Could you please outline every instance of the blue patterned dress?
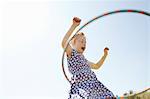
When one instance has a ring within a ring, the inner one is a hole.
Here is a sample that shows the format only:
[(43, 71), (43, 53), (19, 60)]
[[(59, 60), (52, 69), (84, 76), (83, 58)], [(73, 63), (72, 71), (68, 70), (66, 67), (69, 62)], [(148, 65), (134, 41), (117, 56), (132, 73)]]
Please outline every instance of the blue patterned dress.
[(71, 89), (69, 93), (69, 99), (106, 99), (106, 97), (110, 97), (110, 98), (114, 97), (113, 93), (109, 90), (99, 81), (98, 80), (96, 77), (95, 73), (93, 71), (92, 72), (90, 67), (88, 63), (88, 62), (84, 56), (85, 55), (83, 55), (79, 53), (74, 49), (72, 49), (71, 57), (67, 57), (69, 72), (73, 75), (71, 79)]

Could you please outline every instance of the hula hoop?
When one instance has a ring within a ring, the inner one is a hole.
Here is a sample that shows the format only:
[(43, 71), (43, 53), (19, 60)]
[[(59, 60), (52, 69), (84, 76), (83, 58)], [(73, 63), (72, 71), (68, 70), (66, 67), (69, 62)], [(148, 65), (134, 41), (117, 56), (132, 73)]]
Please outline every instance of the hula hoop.
[(78, 29), (73, 36), (68, 42), (65, 48), (64, 47), (64, 51), (62, 57), (62, 69), (65, 77), (70, 84), (71, 84), (71, 82), (66, 74), (64, 67), (64, 58), (65, 52), (68, 46), (70, 41), (72, 40), (75, 35), (85, 27), (91, 23), (97, 20), (98, 19), (103, 17), (106, 16), (113, 14), (120, 13), (126, 13), (124, 12), (133, 13), (142, 14), (143, 15), (150, 16), (150, 13), (149, 13), (145, 11), (135, 10), (128, 9), (124, 10), (119, 10), (113, 11), (106, 13), (105, 13), (101, 15), (97, 16), (90, 20)]

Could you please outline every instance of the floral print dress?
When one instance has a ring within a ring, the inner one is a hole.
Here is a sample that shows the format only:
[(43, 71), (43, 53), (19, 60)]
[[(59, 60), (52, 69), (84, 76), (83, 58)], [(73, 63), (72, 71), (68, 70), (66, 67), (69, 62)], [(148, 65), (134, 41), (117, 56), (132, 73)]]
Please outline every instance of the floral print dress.
[(104, 86), (96, 77), (95, 73), (92, 71), (91, 70), (90, 66), (88, 62), (88, 59), (87, 61), (83, 54), (78, 53), (75, 49), (72, 49), (71, 56), (72, 57), (67, 57), (68, 65), (69, 72), (73, 75), (71, 78), (71, 88), (69, 94), (69, 98), (67, 99), (105, 99), (107, 98), (112, 99), (114, 97), (113, 93)]

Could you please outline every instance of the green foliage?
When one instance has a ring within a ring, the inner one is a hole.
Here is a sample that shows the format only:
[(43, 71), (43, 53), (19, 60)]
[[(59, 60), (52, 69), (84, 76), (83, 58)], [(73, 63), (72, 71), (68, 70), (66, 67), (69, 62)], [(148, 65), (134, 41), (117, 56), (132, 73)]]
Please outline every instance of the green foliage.
[(125, 99), (150, 99), (150, 92), (143, 92), (145, 93), (131, 95), (127, 96), (127, 98)]

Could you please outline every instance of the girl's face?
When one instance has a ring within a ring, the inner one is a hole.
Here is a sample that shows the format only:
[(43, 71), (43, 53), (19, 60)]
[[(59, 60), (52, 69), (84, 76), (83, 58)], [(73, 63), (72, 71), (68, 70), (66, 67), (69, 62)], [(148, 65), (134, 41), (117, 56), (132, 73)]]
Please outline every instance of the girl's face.
[(85, 51), (86, 45), (86, 37), (82, 34), (77, 34), (79, 35), (75, 38), (74, 45), (76, 49), (79, 53), (83, 53), (84, 49)]

